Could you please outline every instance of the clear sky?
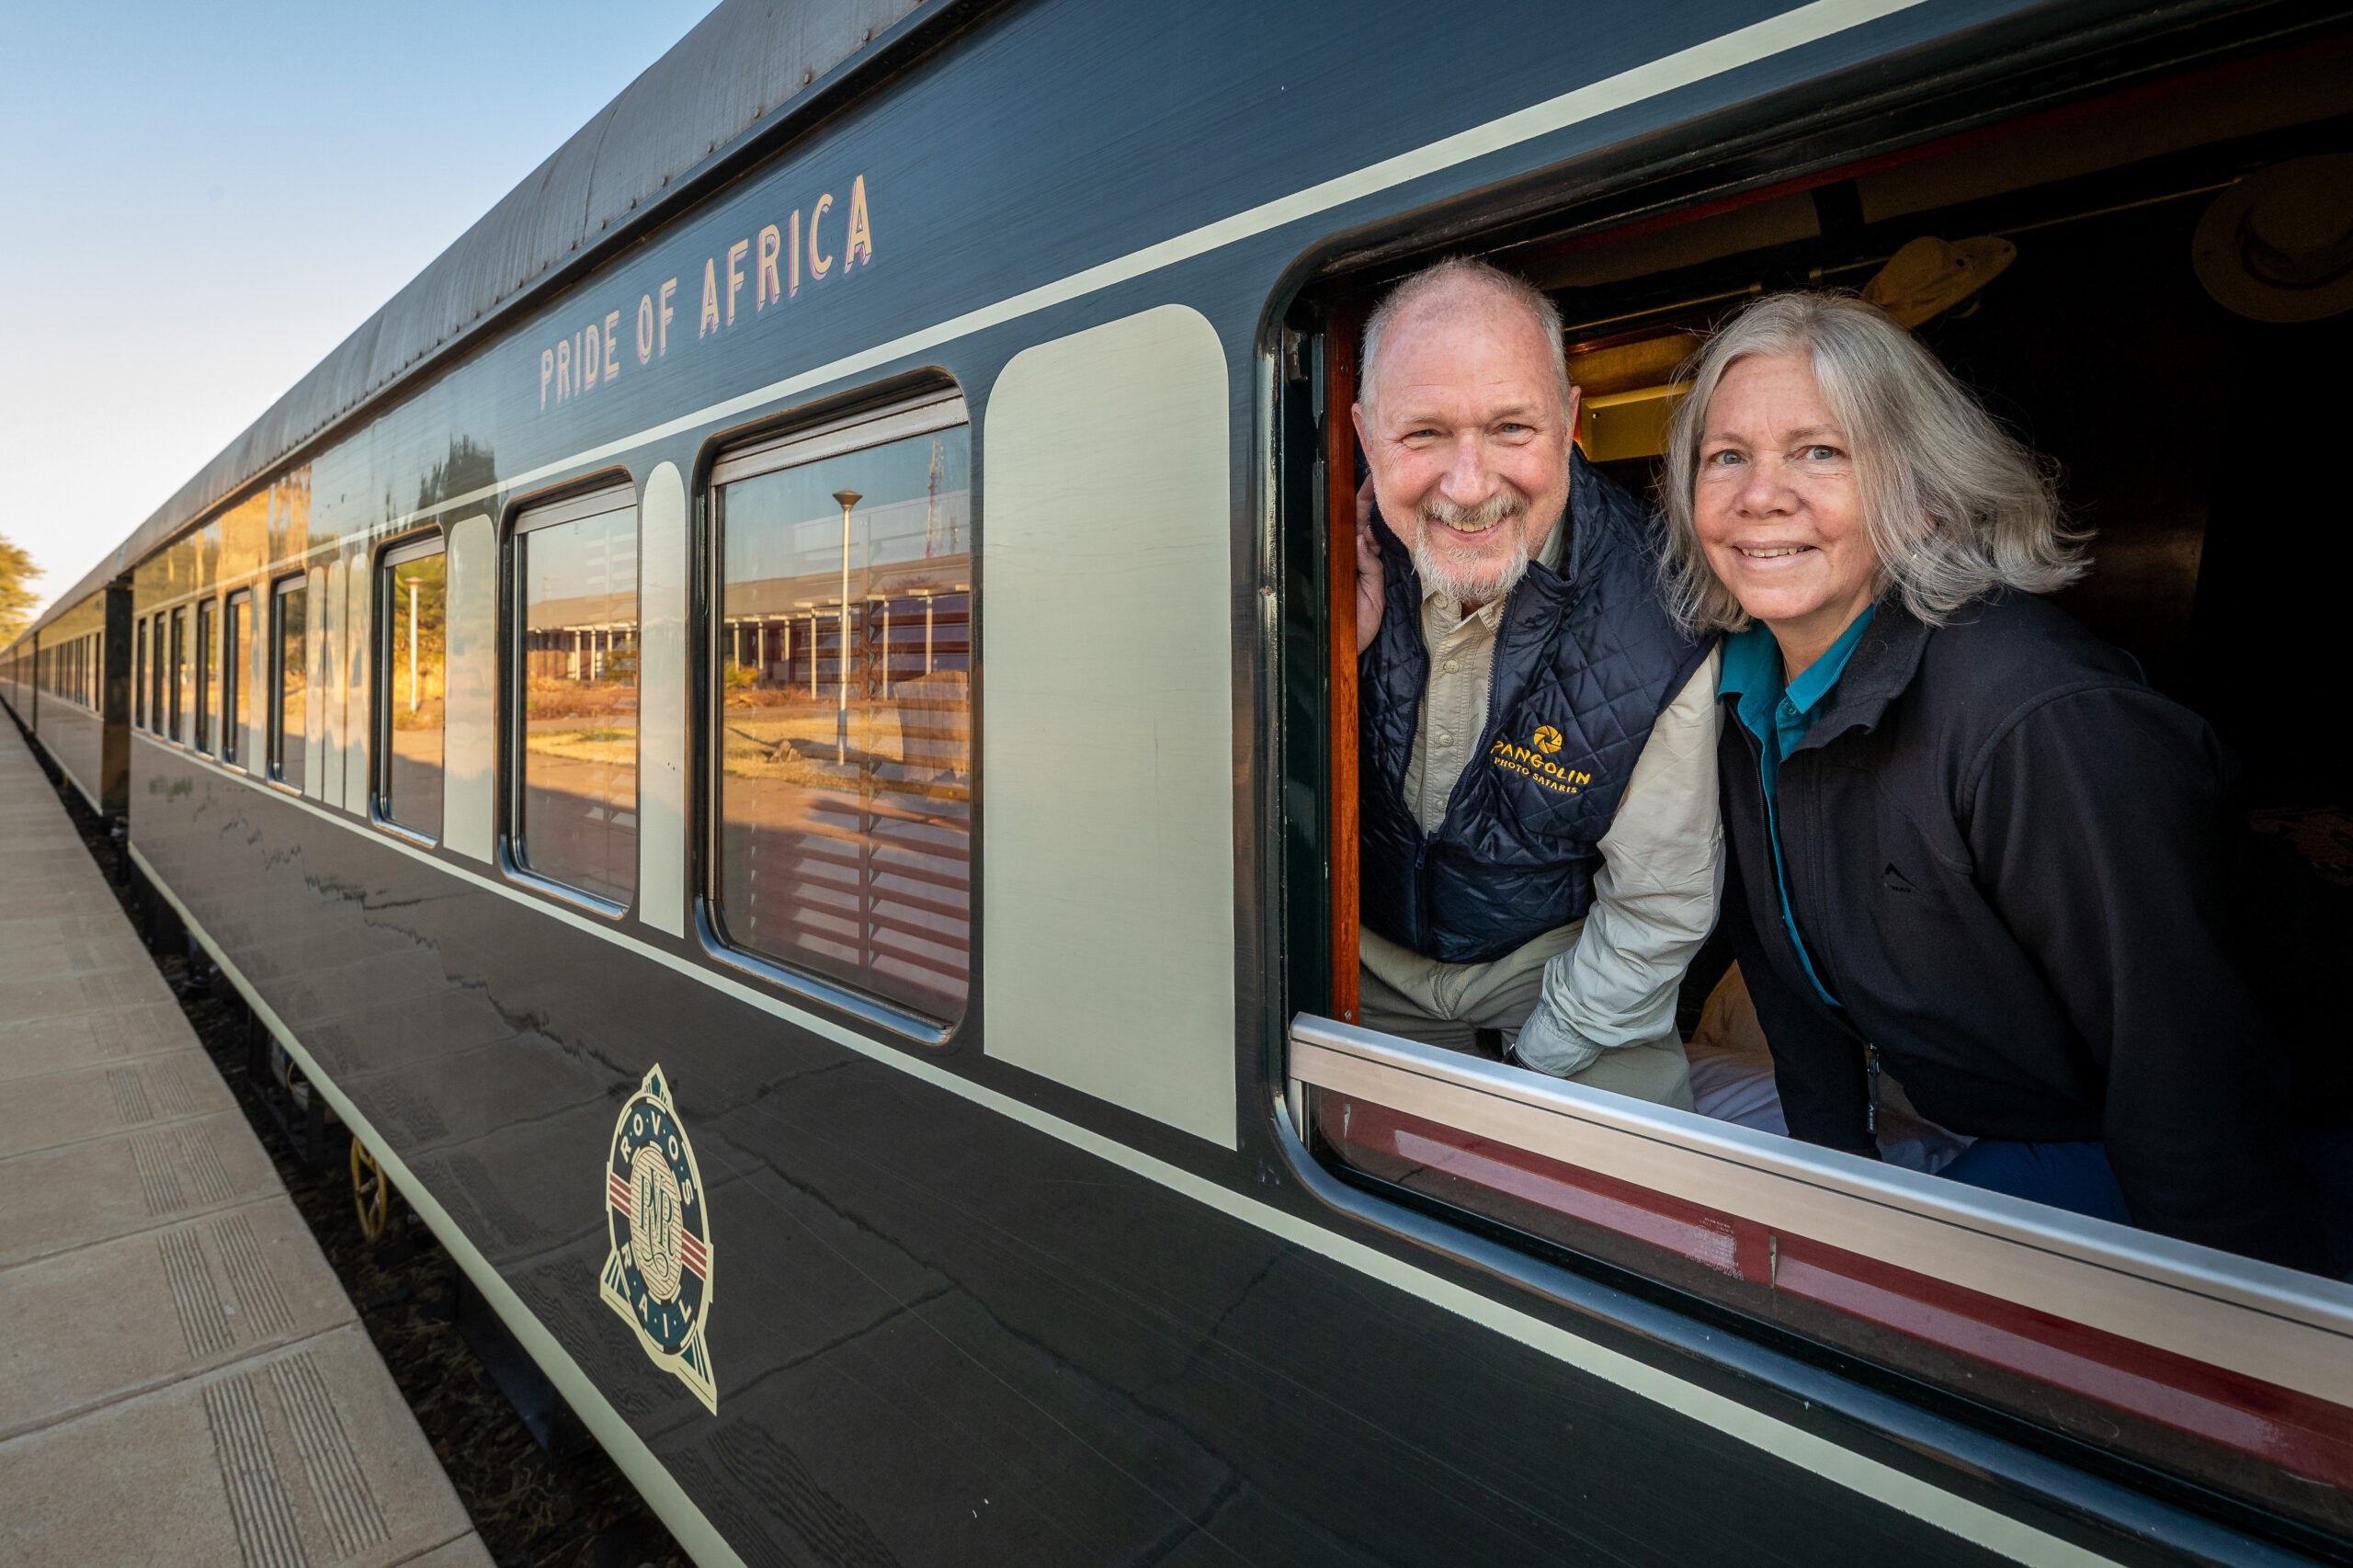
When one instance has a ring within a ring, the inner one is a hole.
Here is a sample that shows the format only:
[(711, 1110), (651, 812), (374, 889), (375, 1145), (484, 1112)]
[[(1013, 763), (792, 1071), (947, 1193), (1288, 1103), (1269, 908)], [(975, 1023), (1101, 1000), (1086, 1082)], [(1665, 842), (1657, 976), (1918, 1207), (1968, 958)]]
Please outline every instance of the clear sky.
[(284, 392), (708, 12), (715, 0), (411, 0), (387, 5), (214, 0), (0, 0), (0, 461), (7, 476), (0, 531), (30, 551), (47, 574), (35, 586), (45, 600), (66, 589)]

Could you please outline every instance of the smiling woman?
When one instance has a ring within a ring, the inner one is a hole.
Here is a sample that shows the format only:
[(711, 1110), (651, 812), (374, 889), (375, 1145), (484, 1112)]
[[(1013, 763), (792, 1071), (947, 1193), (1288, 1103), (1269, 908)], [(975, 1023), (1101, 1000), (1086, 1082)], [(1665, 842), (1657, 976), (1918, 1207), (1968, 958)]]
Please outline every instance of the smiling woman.
[(2063, 530), (2042, 469), (1905, 330), (1876, 307), (1848, 298), (1798, 293), (1760, 300), (1709, 342), (1670, 433), (1665, 494), (1679, 607), (1689, 619), (1730, 631), (1720, 692), (1729, 713), (1719, 754), (1737, 884), (1727, 916), (1794, 1135), (1837, 1149), (1873, 1148), (1871, 1088), (1884, 1061), (1925, 1117), (1973, 1144), (1941, 1172), (1949, 1179), (2331, 1275), (2353, 1268), (2341, 1232), (2353, 1191), (2326, 1192), (2346, 1133), (2288, 1158), (2290, 1057), (2225, 955), (2212, 915), (2223, 903), (2218, 828), (2228, 770), (2204, 722), (2149, 689), (2131, 663), (2035, 598), (2081, 574), (2079, 540)]
[(1914, 615), (1931, 622), (2003, 585), (2033, 594), (2054, 592), (2082, 574), (2081, 537), (2063, 528), (2045, 466), (1990, 418), (1937, 358), (1876, 308), (1842, 295), (1794, 293), (1764, 298), (1731, 320), (1706, 344), (1672, 423), (1662, 494), (1672, 558), (1671, 596), (1679, 618), (1697, 631), (1740, 631), (1752, 619), (1788, 623), (1792, 677), (1822, 652), (1882, 587), (1893, 586)]

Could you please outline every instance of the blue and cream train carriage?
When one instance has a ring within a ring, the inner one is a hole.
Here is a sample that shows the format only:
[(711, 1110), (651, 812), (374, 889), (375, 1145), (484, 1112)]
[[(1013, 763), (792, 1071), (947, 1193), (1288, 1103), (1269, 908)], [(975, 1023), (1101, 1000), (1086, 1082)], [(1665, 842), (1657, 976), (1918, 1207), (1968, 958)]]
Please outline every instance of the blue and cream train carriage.
[[(1358, 323), (1382, 284), (1441, 254), (1484, 255), (1552, 294), (1587, 397), (1587, 455), (1643, 483), (1690, 335), (1761, 290), (1859, 283), (1912, 238), (2005, 236), (2017, 262), (1923, 336), (2065, 471), (2098, 568), (2065, 602), (2240, 748), (2254, 822), (2342, 894), (2347, 768), (2307, 716), (2333, 700), (2325, 599), (2350, 318), (2253, 320), (2211, 281), (2246, 260), (2248, 182), (2353, 149), (2353, 16), (2330, 4), (1724, 0), (1678, 6), (1389, 6), (729, 0), (204, 469), (0, 655), (0, 694), (97, 811), (126, 820), (131, 858), (701, 1562), (2256, 1562), (2353, 1557), (2353, 1289), (1374, 1034), (1354, 1025), (1354, 706), (1328, 527), (1358, 478), (1348, 426)], [(2341, 1039), (2323, 944), (2301, 1006)]]

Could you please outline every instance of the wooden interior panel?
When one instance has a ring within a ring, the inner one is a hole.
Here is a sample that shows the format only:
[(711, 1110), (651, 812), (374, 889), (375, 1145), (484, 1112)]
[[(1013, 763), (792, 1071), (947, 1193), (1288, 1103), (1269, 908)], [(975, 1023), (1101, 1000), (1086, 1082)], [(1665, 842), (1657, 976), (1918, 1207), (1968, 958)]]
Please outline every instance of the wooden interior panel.
[(1355, 397), (1358, 337), (1363, 312), (1357, 302), (1336, 304), (1326, 321), (1324, 364), (1326, 507), (1330, 832), (1331, 1006), (1333, 1016), (1350, 1024), (1359, 1021), (1358, 943), (1359, 832), (1355, 539), (1356, 436), (1350, 412)]

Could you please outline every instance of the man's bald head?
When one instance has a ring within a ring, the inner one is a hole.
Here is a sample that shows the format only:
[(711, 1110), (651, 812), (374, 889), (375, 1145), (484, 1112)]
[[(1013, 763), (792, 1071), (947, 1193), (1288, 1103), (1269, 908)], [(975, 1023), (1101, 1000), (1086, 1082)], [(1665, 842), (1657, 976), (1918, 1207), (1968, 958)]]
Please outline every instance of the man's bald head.
[(1378, 379), (1384, 347), (1402, 324), (1423, 324), (1465, 314), (1484, 314), (1499, 311), (1522, 314), (1554, 366), (1560, 404), (1565, 409), (1570, 391), (1561, 316), (1550, 299), (1525, 280), (1479, 259), (1453, 256), (1400, 280), (1383, 297), (1366, 324), (1358, 381), (1358, 400), (1370, 408), (1379, 405)]

